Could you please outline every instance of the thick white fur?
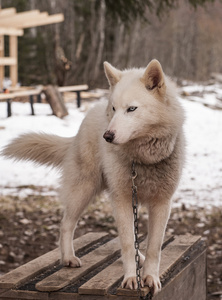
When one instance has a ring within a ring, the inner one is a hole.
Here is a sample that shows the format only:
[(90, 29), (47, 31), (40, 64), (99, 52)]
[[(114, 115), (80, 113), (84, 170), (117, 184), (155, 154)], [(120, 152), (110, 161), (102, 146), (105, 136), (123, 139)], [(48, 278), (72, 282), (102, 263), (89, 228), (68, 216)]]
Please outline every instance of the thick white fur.
[[(169, 78), (165, 76), (158, 61), (152, 60), (146, 69), (131, 69), (120, 72), (108, 63), (104, 63), (105, 72), (110, 85), (110, 94), (108, 102), (96, 105), (87, 115), (80, 127), (78, 134), (74, 137), (69, 139), (43, 134), (29, 134), (20, 136), (16, 139), (3, 150), (3, 155), (10, 158), (32, 160), (38, 163), (60, 167), (62, 174), (60, 197), (64, 204), (65, 209), (61, 226), (60, 243), (62, 262), (66, 265), (73, 267), (81, 266), (81, 262), (75, 255), (72, 241), (75, 228), (79, 217), (91, 199), (105, 189), (109, 191), (121, 244), (124, 269), (124, 278), (122, 286), (128, 288), (137, 288), (136, 277), (133, 225), (133, 217), (131, 203), (131, 166), (133, 159), (137, 173), (136, 184), (138, 188), (138, 198), (140, 203), (147, 207), (149, 213), (148, 228), (148, 242), (145, 257), (140, 253), (143, 266), (143, 284), (150, 286), (155, 294), (161, 287), (159, 276), (159, 267), (162, 243), (167, 222), (170, 214), (171, 198), (178, 184), (180, 178), (184, 160), (184, 140), (182, 127), (184, 119), (183, 111), (176, 97), (176, 88)], [(109, 144), (102, 138), (105, 132), (112, 133), (113, 139)], [(129, 107), (138, 107), (133, 111), (128, 111)]]

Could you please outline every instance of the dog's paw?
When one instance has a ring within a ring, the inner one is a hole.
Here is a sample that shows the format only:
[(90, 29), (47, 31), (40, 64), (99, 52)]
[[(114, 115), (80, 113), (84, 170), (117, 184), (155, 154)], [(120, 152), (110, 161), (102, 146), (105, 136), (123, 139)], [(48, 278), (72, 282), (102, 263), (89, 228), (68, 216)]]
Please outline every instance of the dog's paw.
[[(136, 277), (137, 276), (133, 276), (125, 278), (124, 279), (122, 283), (121, 286), (123, 288), (131, 289), (131, 290), (139, 288), (138, 287)], [(144, 286), (142, 280), (141, 283), (141, 287), (143, 287)]]
[(143, 277), (143, 280), (144, 286), (148, 286), (149, 287), (152, 294), (155, 295), (161, 290), (161, 284), (159, 278), (159, 277), (151, 275), (147, 275)]
[(72, 256), (72, 257), (67, 259), (63, 259), (62, 264), (67, 267), (77, 268), (82, 266), (81, 260), (77, 257), (76, 256)]

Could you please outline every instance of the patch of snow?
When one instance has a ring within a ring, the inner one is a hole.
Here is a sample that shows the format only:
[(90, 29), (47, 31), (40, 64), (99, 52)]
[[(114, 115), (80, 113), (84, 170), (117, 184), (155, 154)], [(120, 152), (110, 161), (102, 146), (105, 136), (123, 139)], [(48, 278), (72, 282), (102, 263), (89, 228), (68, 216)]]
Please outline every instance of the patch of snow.
[(204, 105), (208, 105), (213, 107), (216, 108), (221, 108), (222, 110), (222, 85), (218, 83), (215, 83), (217, 84), (202, 86), (204, 85), (196, 85), (196, 84), (189, 86), (183, 86), (183, 87), (179, 89), (181, 90), (183, 94), (185, 94), (187, 99), (193, 101), (203, 103)]
[(188, 101), (181, 99), (183, 105), (186, 112), (185, 132), (187, 141), (187, 159), (181, 182), (181, 183), (175, 196), (174, 206), (180, 205), (183, 203), (187, 206), (196, 205), (200, 207), (217, 206), (222, 206), (222, 180), (222, 135), (220, 131), (222, 127), (222, 110), (212, 110), (198, 103)]
[(185, 86), (181, 89), (188, 93), (201, 92), (203, 92), (205, 89), (206, 88), (202, 85), (195, 84), (191, 85)]

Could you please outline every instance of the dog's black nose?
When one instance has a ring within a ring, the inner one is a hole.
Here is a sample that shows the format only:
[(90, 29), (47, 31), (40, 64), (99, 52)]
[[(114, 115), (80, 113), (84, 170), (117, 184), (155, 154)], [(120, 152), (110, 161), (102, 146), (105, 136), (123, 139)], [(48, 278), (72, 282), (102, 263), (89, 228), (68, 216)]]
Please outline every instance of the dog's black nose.
[(103, 136), (103, 137), (107, 142), (112, 143), (112, 142), (114, 139), (115, 133), (111, 131), (109, 131), (109, 130), (105, 132)]

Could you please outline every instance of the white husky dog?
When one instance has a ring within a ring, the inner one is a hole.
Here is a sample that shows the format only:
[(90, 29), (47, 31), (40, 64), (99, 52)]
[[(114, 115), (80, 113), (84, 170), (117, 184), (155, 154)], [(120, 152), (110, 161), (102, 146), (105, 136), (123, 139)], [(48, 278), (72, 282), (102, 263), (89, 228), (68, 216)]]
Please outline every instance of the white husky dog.
[(60, 196), (65, 208), (61, 226), (60, 240), (61, 258), (64, 265), (72, 267), (81, 267), (81, 260), (76, 257), (72, 241), (75, 228), (80, 215), (92, 198), (105, 189), (109, 192), (111, 198), (121, 244), (124, 273), (122, 287), (133, 289), (137, 289), (133, 224), (133, 216), (131, 198), (131, 167), (133, 160), (137, 174), (136, 183), (138, 190), (138, 199), (140, 204), (147, 207), (149, 215), (148, 224), (148, 239), (145, 257), (140, 253), (140, 260), (143, 265), (142, 274), (142, 284), (147, 285), (156, 293), (160, 290), (159, 269), (162, 242), (171, 207), (171, 199), (179, 181), (184, 161), (184, 140), (182, 127), (184, 120), (183, 110), (177, 100), (176, 87), (164, 73), (160, 64), (157, 60), (152, 60), (145, 69), (132, 69), (120, 71), (107, 62), (104, 63), (105, 73), (110, 85), (110, 93), (108, 102), (98, 104), (90, 110), (80, 127), (78, 134), (71, 138), (65, 138), (52, 135), (31, 133), (22, 135), (11, 142), (3, 151), (4, 156), (21, 160), (29, 160), (42, 164), (51, 165), (60, 168), (62, 173), (62, 182)]

